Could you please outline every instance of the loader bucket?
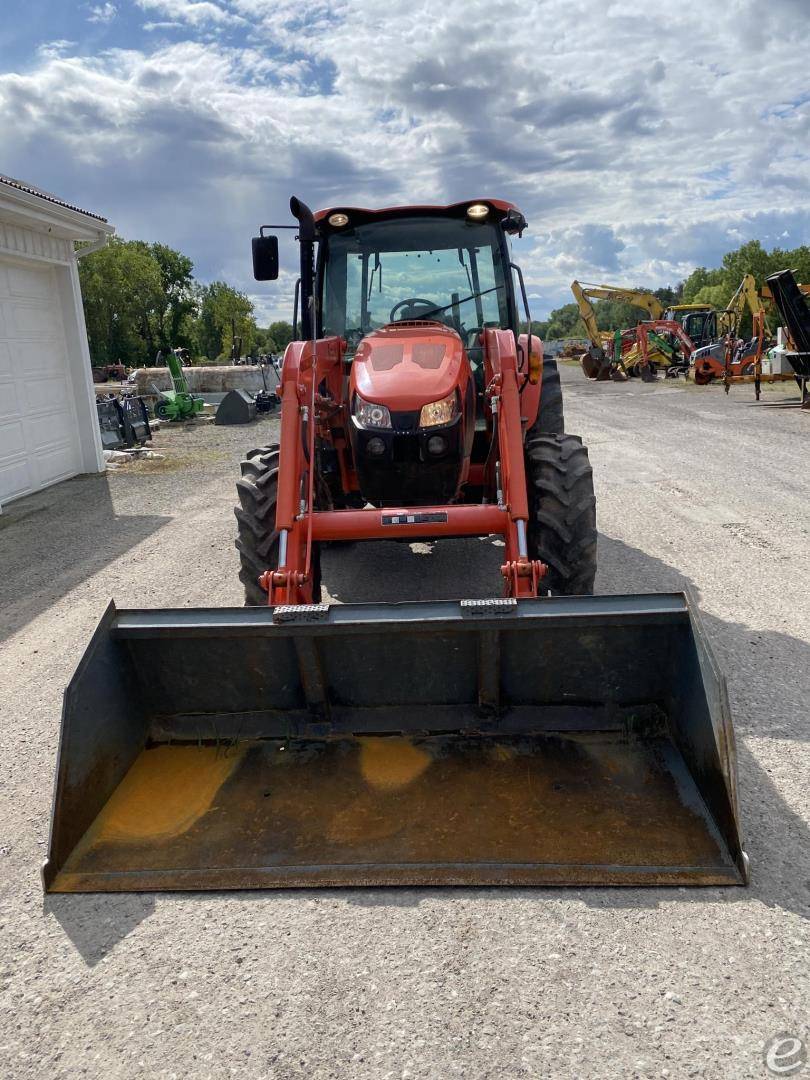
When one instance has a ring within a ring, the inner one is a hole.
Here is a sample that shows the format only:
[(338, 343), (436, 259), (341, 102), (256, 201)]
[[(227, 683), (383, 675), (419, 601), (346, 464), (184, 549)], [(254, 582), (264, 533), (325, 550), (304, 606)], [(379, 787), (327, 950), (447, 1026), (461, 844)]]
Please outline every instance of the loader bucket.
[(262, 609), (106, 611), (66, 692), (45, 887), (51, 893), (347, 885), (626, 885), (745, 884), (748, 864), (739, 837), (734, 741), (724, 685), (685, 596), (674, 594)]

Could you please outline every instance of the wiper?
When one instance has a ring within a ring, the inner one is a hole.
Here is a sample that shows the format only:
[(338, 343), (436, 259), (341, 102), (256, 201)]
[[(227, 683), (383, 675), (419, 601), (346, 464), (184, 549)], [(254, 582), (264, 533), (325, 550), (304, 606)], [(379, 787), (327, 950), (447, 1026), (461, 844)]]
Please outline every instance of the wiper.
[(469, 301), (502, 289), (506, 286), (501, 285), (497, 285), (491, 288), (473, 293), (461, 300), (457, 301), (452, 301), (448, 304), (440, 307), (436, 307), (419, 316), (420, 319), (427, 319), (432, 315), (444, 312), (455, 306), (459, 306)]

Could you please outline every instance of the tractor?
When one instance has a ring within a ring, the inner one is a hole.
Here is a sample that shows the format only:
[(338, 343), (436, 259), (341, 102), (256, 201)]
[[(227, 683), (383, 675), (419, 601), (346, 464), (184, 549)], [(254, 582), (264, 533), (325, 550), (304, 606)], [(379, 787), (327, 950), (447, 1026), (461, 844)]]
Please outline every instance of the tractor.
[[(316, 213), (292, 198), (301, 265), (294, 335), (281, 366), (281, 439), (248, 453), (238, 480), (237, 539), (245, 607), (106, 611), (66, 692), (45, 887), (50, 892), (382, 885), (741, 885), (749, 878), (740, 835), (733, 731), (724, 684), (692, 606), (683, 594), (595, 596), (596, 530), (592, 469), (583, 442), (565, 430), (559, 374), (537, 337), (521, 332), (518, 300), (531, 327), (524, 281), (509, 248), (527, 225), (516, 205), (495, 199), (375, 210), (338, 206)], [(503, 547), (489, 597), (471, 598), (460, 566), (457, 600), (348, 604), (321, 602), (321, 546), (349, 541), (442, 542), (461, 537), (494, 537)], [(253, 240), (254, 274), (262, 282), (279, 277), (279, 239), (265, 226)]]
[[(306, 604), (320, 601), (319, 545), (329, 541), (387, 539), (413, 540), (496, 535), (504, 539), (503, 594), (509, 597), (592, 593), (596, 568), (596, 528), (592, 470), (581, 438), (565, 432), (561, 386), (555, 358), (544, 356), (541, 340), (520, 331), (519, 294), (528, 326), (530, 319), (522, 275), (510, 256), (509, 239), (527, 227), (518, 208), (500, 200), (375, 211), (336, 208), (315, 214), (293, 198), (300, 239), (301, 339), (288, 345), (281, 373), (281, 444), (256, 449), (242, 464), (237, 511), (241, 576), (247, 604)], [(273, 234), (254, 238), (254, 273), (258, 280), (272, 280), (278, 271), (278, 240)]]

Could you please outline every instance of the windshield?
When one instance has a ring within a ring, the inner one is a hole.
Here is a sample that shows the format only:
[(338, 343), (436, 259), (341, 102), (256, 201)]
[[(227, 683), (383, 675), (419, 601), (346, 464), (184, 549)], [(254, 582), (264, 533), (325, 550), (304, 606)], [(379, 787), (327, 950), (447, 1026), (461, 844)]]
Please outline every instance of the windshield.
[(469, 348), (484, 326), (509, 326), (508, 298), (497, 228), (490, 223), (475, 223), (459, 219), (428, 217), (412, 217), (365, 224), (329, 235), (324, 278), (323, 332), (346, 337), (352, 350), (366, 333), (389, 323), (408, 319), (431, 318), (455, 329)]

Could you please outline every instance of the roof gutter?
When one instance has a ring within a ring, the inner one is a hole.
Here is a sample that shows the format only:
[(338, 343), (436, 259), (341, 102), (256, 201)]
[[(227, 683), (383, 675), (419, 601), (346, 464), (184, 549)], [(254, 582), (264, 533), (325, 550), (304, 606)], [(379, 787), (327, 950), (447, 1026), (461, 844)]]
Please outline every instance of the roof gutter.
[(74, 253), (77, 260), (95, 252), (106, 246), (108, 241), (108, 234), (100, 234), (96, 240), (91, 242), (80, 248), (74, 249)]

